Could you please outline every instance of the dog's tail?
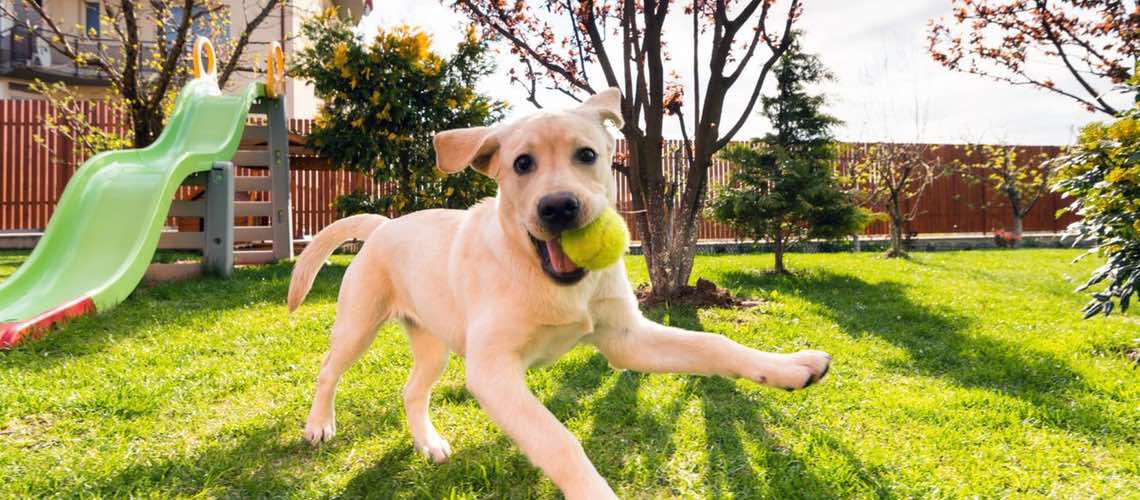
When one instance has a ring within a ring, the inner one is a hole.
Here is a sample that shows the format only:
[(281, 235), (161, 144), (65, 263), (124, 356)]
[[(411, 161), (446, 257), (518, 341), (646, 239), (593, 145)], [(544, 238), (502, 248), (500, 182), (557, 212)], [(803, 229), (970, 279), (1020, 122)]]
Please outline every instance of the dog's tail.
[(289, 312), (296, 310), (311, 289), (317, 273), (332, 253), (344, 242), (351, 239), (364, 240), (378, 227), (390, 219), (376, 214), (358, 214), (338, 220), (321, 230), (306, 247), (296, 261), (292, 273), (287, 302)]

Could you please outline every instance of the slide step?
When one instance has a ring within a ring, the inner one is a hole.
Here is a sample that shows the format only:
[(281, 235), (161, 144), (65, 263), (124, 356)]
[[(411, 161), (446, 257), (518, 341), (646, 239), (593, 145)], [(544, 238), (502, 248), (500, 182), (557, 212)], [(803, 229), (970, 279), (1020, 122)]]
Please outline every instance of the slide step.
[(235, 166), (242, 167), (247, 167), (264, 168), (270, 166), (270, 151), (266, 149), (260, 149), (258, 150), (241, 150), (236, 152), (232, 160)]
[(181, 262), (177, 263), (151, 264), (147, 269), (143, 277), (144, 282), (150, 283), (170, 281), (179, 281), (200, 277), (203, 273), (203, 265), (199, 262)]
[(238, 217), (246, 216), (265, 217), (270, 217), (273, 213), (273, 207), (272, 202), (267, 202), (259, 201), (255, 202), (247, 201), (239, 201), (235, 203), (234, 215)]
[(164, 231), (160, 236), (158, 246), (159, 249), (173, 250), (201, 250), (205, 244), (205, 237), (203, 232), (190, 232)]
[(237, 176), (235, 179), (235, 192), (267, 192), (271, 191), (271, 177), (267, 176)]
[(273, 239), (273, 226), (238, 226), (234, 228), (234, 241), (240, 242), (269, 241)]
[(253, 265), (270, 263), (274, 261), (273, 250), (247, 250), (245, 251), (235, 251), (234, 256), (236, 265)]
[(252, 142), (253, 143), (258, 143), (267, 142), (268, 134), (268, 126), (246, 126), (241, 139), (241, 142), (246, 143)]

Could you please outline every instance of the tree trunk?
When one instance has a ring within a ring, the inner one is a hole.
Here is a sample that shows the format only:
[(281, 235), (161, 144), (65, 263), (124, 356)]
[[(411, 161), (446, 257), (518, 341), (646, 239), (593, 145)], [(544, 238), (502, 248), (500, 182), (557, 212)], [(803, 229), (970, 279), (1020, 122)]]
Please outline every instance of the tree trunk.
[(152, 110), (145, 106), (139, 105), (138, 106), (132, 105), (130, 111), (133, 134), (133, 141), (134, 147), (140, 149), (149, 145), (157, 138), (163, 127), (163, 118), (162, 113), (156, 110)]
[(1024, 217), (1028, 211), (1022, 211), (1022, 202), (1020, 192), (1015, 189), (1008, 189), (1006, 194), (1009, 200), (1013, 218), (1013, 235), (1016, 239), (1011, 243), (1011, 247), (1016, 247), (1020, 242), (1023, 231), (1023, 221)]
[(886, 255), (889, 258), (905, 257), (906, 253), (903, 247), (903, 228), (905, 221), (901, 215), (892, 212), (890, 216), (890, 247)]
[(774, 268), (775, 273), (780, 274), (787, 273), (783, 259), (785, 247), (784, 236), (782, 230), (777, 229), (774, 234), (773, 243), (773, 250), (775, 263)]
[(905, 219), (902, 211), (901, 200), (898, 194), (892, 194), (888, 202), (888, 213), (890, 221), (890, 247), (886, 255), (889, 258), (905, 257), (906, 253), (903, 247), (903, 227), (905, 223)]
[(859, 235), (860, 234), (856, 233), (852, 235), (852, 246), (853, 252), (858, 253), (862, 251), (861, 246), (861, 240)]
[(629, 181), (634, 210), (639, 213), (636, 219), (651, 285), (652, 298), (666, 300), (674, 296), (680, 291), (674, 254), (676, 247), (671, 223), (673, 214), (670, 206), (664, 198), (663, 190), (658, 187), (662, 162), (660, 147), (651, 139), (627, 133), (625, 137), (629, 148)]
[(652, 199), (656, 198), (657, 203), (647, 203), (643, 213), (638, 219), (638, 224), (642, 231), (642, 241), (652, 289), (653, 298), (668, 301), (678, 295), (688, 283), (695, 255), (697, 230), (695, 221), (687, 221), (669, 206), (669, 202), (658, 196), (648, 196)]
[[(683, 193), (677, 194), (665, 185), (669, 181), (664, 174), (661, 128), (659, 120), (648, 120), (644, 135), (623, 131), (630, 148), (630, 188), (635, 210), (641, 211), (637, 219), (652, 289), (652, 299), (667, 302), (676, 297), (688, 284), (695, 256), (699, 216), (703, 200), (708, 167), (712, 165), (712, 139), (701, 137), (694, 141), (694, 165), (685, 171), (685, 184)], [(674, 196), (667, 196), (668, 191)]]

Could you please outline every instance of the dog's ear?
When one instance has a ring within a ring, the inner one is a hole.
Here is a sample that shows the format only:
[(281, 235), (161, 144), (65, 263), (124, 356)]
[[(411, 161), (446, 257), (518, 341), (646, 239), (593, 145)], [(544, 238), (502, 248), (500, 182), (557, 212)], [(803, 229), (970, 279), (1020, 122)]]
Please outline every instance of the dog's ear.
[(470, 128), (457, 129), (440, 132), (434, 136), (433, 141), (438, 167), (446, 173), (451, 174), (459, 172), (469, 165), (485, 175), (494, 177), (494, 172), (489, 171), (491, 158), (498, 147), (498, 141), (494, 133), (495, 129), (491, 127), (474, 127)]
[(582, 103), (578, 110), (583, 113), (589, 114), (595, 117), (604, 124), (606, 120), (611, 121), (615, 127), (621, 128), (624, 123), (621, 112), (621, 97), (620, 90), (614, 86), (601, 91), (592, 96)]

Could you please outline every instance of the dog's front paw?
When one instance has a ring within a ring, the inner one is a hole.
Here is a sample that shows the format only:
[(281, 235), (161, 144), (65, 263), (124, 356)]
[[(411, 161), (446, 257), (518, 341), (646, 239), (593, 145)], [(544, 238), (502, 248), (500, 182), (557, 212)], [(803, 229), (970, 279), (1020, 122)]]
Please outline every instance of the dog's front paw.
[(310, 415), (304, 430), (304, 437), (311, 445), (316, 446), (332, 439), (336, 432), (335, 417), (321, 417)]
[(441, 464), (447, 461), (452, 453), (449, 443), (437, 433), (433, 432), (421, 439), (414, 439), (414, 446), (418, 452), (436, 464)]
[(755, 365), (757, 373), (749, 374), (748, 378), (758, 383), (788, 390), (802, 389), (817, 382), (827, 374), (831, 360), (830, 356), (824, 352), (813, 350), (805, 350), (798, 352), (765, 359)]
[(791, 360), (804, 371), (802, 382), (797, 386), (786, 387), (790, 390), (793, 389), (802, 389), (814, 384), (824, 378), (828, 372), (832, 358), (825, 352), (814, 350), (804, 350), (790, 355)]

